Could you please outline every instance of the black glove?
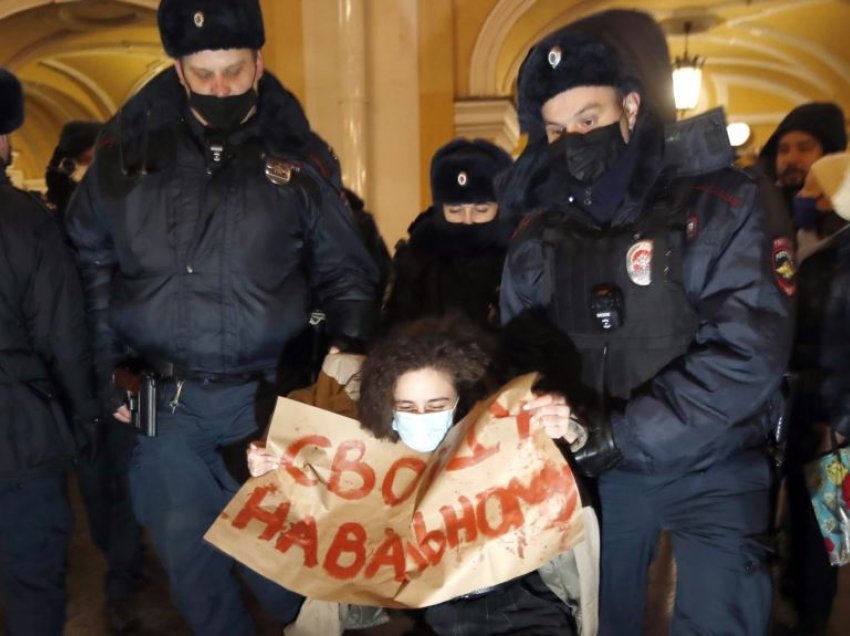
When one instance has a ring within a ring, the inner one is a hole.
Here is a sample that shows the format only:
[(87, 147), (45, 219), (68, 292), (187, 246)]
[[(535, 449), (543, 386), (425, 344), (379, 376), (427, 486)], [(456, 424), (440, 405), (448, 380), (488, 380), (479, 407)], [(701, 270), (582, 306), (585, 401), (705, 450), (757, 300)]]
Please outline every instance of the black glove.
[(77, 456), (81, 459), (87, 461), (93, 461), (98, 457), (103, 446), (103, 441), (105, 430), (103, 419), (99, 417), (89, 418), (73, 417), (73, 432), (77, 450)]
[(611, 424), (609, 418), (599, 415), (584, 419), (584, 423), (588, 431), (588, 439), (583, 446), (572, 453), (575, 461), (580, 472), (589, 478), (597, 478), (603, 473), (615, 467), (622, 459), (622, 454), (617, 447), (614, 440)]

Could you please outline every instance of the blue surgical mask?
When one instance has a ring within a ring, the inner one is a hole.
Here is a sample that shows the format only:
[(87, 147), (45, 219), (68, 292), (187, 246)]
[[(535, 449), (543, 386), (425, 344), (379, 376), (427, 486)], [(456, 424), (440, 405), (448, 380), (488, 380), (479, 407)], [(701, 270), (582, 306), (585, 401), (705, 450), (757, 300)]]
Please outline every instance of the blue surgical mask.
[(397, 432), (402, 442), (412, 449), (419, 452), (430, 452), (436, 449), (453, 424), (456, 405), (451, 408), (443, 411), (420, 413), (397, 411), (393, 411), (393, 430)]
[(812, 229), (816, 227), (820, 212), (816, 206), (818, 199), (813, 197), (807, 197), (795, 196), (792, 202), (793, 210), (793, 221), (796, 229)]

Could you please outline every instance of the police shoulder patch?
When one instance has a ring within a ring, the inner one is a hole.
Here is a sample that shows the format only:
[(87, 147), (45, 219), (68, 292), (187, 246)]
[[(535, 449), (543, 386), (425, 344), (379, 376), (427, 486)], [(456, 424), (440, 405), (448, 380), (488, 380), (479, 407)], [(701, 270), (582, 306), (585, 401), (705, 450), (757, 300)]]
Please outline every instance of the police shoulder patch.
[(275, 185), (285, 185), (290, 182), (294, 173), (299, 173), (301, 169), (300, 164), (293, 161), (286, 160), (272, 156), (267, 156), (265, 162), (265, 166), (264, 170), (266, 178)]
[(632, 245), (627, 252), (626, 261), (626, 267), (628, 275), (632, 282), (640, 286), (647, 286), (651, 284), (652, 280), (652, 267), (654, 244), (653, 240), (640, 240)]
[(794, 247), (792, 241), (787, 237), (781, 237), (774, 240), (771, 253), (771, 262), (777, 284), (784, 293), (789, 296), (794, 296), (797, 288), (796, 279), (796, 270)]

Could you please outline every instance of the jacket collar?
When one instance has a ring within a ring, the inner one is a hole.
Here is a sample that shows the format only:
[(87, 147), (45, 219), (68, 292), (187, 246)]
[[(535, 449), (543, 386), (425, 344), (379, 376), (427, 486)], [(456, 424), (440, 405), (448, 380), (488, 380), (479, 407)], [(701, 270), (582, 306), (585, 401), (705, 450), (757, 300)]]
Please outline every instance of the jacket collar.
[(665, 128), (665, 165), (673, 177), (690, 177), (710, 173), (729, 166), (735, 161), (735, 154), (728, 137), (725, 117), (722, 108), (716, 108), (694, 117), (667, 124)]
[[(124, 144), (144, 143), (143, 138), (157, 132), (171, 130), (179, 126), (190, 117), (194, 119), (190, 112), (185, 90), (180, 83), (175, 68), (171, 67), (157, 76), (123, 106), (113, 119), (117, 134)], [(265, 73), (259, 82), (256, 121), (249, 129), (262, 131), (261, 140), (265, 149), (272, 154), (298, 153), (310, 144), (313, 136), (309, 123), (299, 102), (272, 74)], [(195, 131), (201, 129), (190, 122), (190, 128)]]

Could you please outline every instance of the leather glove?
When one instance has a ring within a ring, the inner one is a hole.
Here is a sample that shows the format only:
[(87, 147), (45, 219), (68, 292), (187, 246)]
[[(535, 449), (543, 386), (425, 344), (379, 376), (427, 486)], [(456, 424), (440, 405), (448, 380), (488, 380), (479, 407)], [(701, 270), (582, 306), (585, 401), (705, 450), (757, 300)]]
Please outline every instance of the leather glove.
[(105, 430), (103, 420), (101, 417), (89, 418), (73, 417), (73, 432), (77, 450), (77, 456), (84, 461), (94, 461), (99, 455), (102, 449)]
[(589, 478), (597, 478), (605, 472), (615, 467), (622, 459), (622, 454), (616, 446), (610, 421), (607, 417), (597, 416), (589, 419), (585, 424), (587, 431), (587, 440), (579, 447), (575, 444), (572, 453), (575, 461), (580, 472)]

